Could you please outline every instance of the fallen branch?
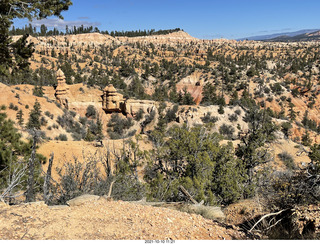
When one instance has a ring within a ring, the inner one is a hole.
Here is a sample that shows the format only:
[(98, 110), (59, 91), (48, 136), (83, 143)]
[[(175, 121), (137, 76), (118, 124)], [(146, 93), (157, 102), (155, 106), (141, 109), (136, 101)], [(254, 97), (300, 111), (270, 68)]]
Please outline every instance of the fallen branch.
[(180, 185), (179, 187), (183, 194), (188, 197), (191, 202), (195, 204), (199, 204), (190, 194), (184, 187)]
[[(250, 232), (263, 220), (268, 217), (278, 215), (287, 210), (289, 209), (285, 209), (280, 211), (279, 211), (275, 213), (273, 213), (267, 214), (261, 217), (259, 221), (257, 221), (249, 231)], [(278, 220), (277, 224), (279, 222)]]

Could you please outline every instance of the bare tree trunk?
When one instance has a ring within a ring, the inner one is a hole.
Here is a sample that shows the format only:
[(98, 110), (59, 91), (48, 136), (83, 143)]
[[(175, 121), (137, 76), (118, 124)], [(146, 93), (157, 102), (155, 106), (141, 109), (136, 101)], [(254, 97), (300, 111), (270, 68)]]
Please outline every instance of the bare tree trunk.
[(31, 202), (35, 200), (34, 191), (34, 173), (35, 163), (36, 149), (36, 145), (37, 137), (35, 132), (33, 138), (33, 143), (31, 155), (28, 162), (29, 176), (28, 174), (27, 189), (25, 194), (26, 196), (26, 202)]
[(109, 191), (107, 196), (108, 200), (111, 196), (113, 184), (114, 184), (115, 180), (113, 180), (110, 185)]
[(44, 184), (44, 199), (46, 204), (48, 204), (50, 201), (50, 194), (51, 178), (52, 167), (54, 155), (53, 151), (50, 156), (49, 163), (45, 179)]
[(199, 204), (190, 194), (181, 184), (179, 187), (182, 192), (186, 197), (187, 195), (187, 197), (191, 202), (195, 204)]

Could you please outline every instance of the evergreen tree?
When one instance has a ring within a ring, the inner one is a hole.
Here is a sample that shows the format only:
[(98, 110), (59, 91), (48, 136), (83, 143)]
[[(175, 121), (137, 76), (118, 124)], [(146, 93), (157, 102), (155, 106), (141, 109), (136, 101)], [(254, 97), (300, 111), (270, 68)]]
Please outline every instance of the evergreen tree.
[(223, 105), (219, 105), (218, 112), (220, 114), (224, 114), (224, 109)]
[(234, 157), (233, 144), (223, 145), (218, 144), (221, 138), (217, 133), (210, 133), (203, 127), (197, 126), (189, 129), (185, 125), (181, 127), (172, 127), (169, 131), (169, 139), (164, 141), (160, 131), (154, 131), (152, 134), (154, 141), (156, 150), (152, 152), (153, 157), (147, 167), (144, 180), (150, 185), (150, 197), (158, 200), (177, 201), (183, 200), (181, 194), (179, 194), (179, 186), (181, 185), (191, 193), (197, 201), (203, 200), (208, 204), (213, 204), (219, 202), (225, 204), (234, 202), (242, 197), (244, 190), (244, 185), (246, 178), (246, 172), (242, 161)]
[(40, 34), (41, 36), (45, 36), (47, 33), (47, 28), (43, 23), (40, 27)]
[(304, 134), (302, 135), (301, 140), (302, 145), (307, 146), (311, 146), (312, 140), (311, 141), (310, 135), (308, 131), (309, 130), (305, 130)]
[[(8, 75), (9, 73), (9, 67), (11, 67), (13, 62), (9, 47), (10, 47), (11, 39), (9, 35), (9, 28), (11, 24), (10, 20), (9, 19), (2, 16), (3, 7), (4, 7), (2, 3), (0, 3), (0, 19), (1, 17), (0, 32), (0, 75)], [(9, 8), (6, 10), (9, 11)]]
[(96, 121), (96, 129), (95, 133), (96, 137), (96, 140), (99, 141), (103, 140), (104, 136), (102, 130), (103, 125), (101, 119), (99, 115), (98, 114)]
[(257, 166), (262, 165), (270, 161), (271, 156), (268, 150), (265, 146), (274, 140), (274, 133), (277, 128), (272, 121), (270, 116), (266, 112), (265, 110), (261, 110), (260, 111), (258, 107), (254, 107), (248, 111), (244, 119), (249, 125), (249, 129), (248, 133), (241, 138), (241, 142), (238, 146), (236, 150), (236, 156), (243, 161), (245, 169), (246, 169), (248, 178), (247, 177), (246, 197), (251, 197), (253, 194), (256, 186), (255, 182), (254, 169)]
[(7, 119), (7, 114), (1, 111), (0, 116), (0, 132), (1, 130), (0, 137), (0, 175), (2, 170), (11, 162), (13, 162), (17, 160), (17, 156), (22, 154), (25, 149), (25, 145), (26, 144), (21, 141), (21, 136), (18, 132), (14, 125), (13, 121)]
[[(27, 36), (25, 35), (13, 45), (11, 45), (11, 38), (9, 35), (9, 29), (12, 23), (12, 20), (16, 18), (28, 18), (30, 21), (35, 18), (42, 19), (54, 15), (62, 18), (61, 12), (69, 9), (67, 8), (73, 3), (69, 0), (52, 0), (44, 1), (40, 0), (28, 1), (9, 0), (5, 0), (0, 2), (0, 34), (0, 75), (8, 75), (8, 68), (16, 65), (14, 65), (16, 62), (18, 68), (24, 68), (27, 63), (26, 59), (29, 57), (32, 52), (30, 44), (27, 46), (25, 41)], [(11, 55), (11, 50), (13, 50), (13, 55)]]
[(94, 137), (95, 138), (93, 134), (89, 128), (87, 128), (87, 130), (84, 140), (87, 141), (94, 141)]
[(40, 120), (41, 114), (41, 106), (37, 99), (34, 104), (33, 109), (30, 111), (28, 123), (27, 124), (27, 128), (29, 129), (33, 129), (40, 130), (41, 126)]
[(286, 138), (289, 138), (290, 134), (291, 136), (290, 130), (292, 127), (291, 123), (289, 122), (285, 122), (281, 124), (281, 130), (284, 134)]
[(238, 93), (236, 90), (232, 93), (231, 98), (229, 102), (229, 105), (237, 105), (239, 102), (239, 98)]
[(193, 98), (189, 92), (188, 93), (186, 86), (183, 90), (183, 92), (182, 94), (180, 90), (179, 99), (179, 104), (182, 105), (194, 105), (195, 103)]
[(291, 121), (294, 121), (296, 118), (296, 114), (298, 114), (294, 111), (293, 107), (294, 109), (294, 104), (290, 102), (289, 105), (289, 117)]
[(57, 56), (54, 50), (54, 48), (52, 48), (51, 51), (51, 57), (55, 57), (54, 58)]
[(177, 91), (176, 86), (174, 83), (169, 94), (169, 100), (174, 103), (178, 103), (179, 99), (179, 95)]
[(17, 120), (19, 125), (22, 126), (23, 126), (24, 119), (23, 116), (23, 112), (21, 109), (17, 112), (16, 117)]
[(201, 104), (206, 105), (213, 105), (217, 103), (216, 87), (209, 83), (207, 83), (204, 87), (202, 93), (203, 99), (202, 97)]
[(138, 99), (145, 99), (146, 97), (145, 91), (141, 81), (136, 74), (133, 79), (130, 85), (129, 86), (129, 91), (128, 89), (129, 95), (130, 97), (134, 97)]
[(44, 94), (42, 85), (38, 86), (36, 85), (33, 90), (33, 95), (40, 97), (43, 97)]

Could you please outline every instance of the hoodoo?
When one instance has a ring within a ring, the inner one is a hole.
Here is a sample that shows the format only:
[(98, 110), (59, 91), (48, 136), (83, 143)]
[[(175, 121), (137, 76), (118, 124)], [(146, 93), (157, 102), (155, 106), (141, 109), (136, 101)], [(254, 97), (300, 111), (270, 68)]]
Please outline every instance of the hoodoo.
[(102, 106), (103, 110), (107, 113), (118, 112), (124, 112), (125, 110), (125, 99), (124, 99), (122, 94), (118, 93), (112, 84), (110, 84), (104, 88), (102, 98), (103, 99)]
[(68, 102), (69, 88), (67, 84), (66, 83), (65, 76), (62, 70), (60, 69), (59, 69), (56, 74), (57, 76), (57, 86), (55, 89), (55, 96), (57, 100), (57, 102), (61, 104), (63, 106), (68, 109)]

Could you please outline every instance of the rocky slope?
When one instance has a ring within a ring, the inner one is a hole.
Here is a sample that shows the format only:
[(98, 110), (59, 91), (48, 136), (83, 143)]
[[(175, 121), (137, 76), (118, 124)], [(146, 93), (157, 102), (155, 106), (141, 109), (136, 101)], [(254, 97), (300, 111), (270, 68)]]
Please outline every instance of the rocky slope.
[(102, 197), (99, 199), (87, 201), (69, 206), (47, 206), (41, 202), (12, 206), (0, 204), (0, 239), (5, 240), (221, 240), (246, 239), (245, 233), (240, 232), (237, 228), (230, 226), (224, 226), (213, 221), (205, 219), (198, 215), (179, 212), (175, 210), (145, 206), (135, 204), (121, 201), (107, 201)]

